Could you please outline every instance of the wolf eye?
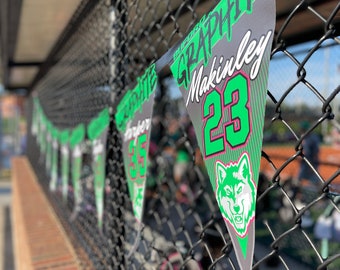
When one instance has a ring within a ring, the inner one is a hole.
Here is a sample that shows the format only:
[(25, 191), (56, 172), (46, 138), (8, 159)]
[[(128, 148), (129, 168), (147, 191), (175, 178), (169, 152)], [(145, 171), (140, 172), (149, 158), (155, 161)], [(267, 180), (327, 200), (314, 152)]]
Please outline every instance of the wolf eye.
[(237, 192), (237, 194), (240, 194), (242, 192), (243, 188), (243, 186), (239, 186), (241, 187), (238, 187)]
[(226, 194), (228, 196), (232, 195), (231, 194), (231, 189), (228, 187), (225, 188)]

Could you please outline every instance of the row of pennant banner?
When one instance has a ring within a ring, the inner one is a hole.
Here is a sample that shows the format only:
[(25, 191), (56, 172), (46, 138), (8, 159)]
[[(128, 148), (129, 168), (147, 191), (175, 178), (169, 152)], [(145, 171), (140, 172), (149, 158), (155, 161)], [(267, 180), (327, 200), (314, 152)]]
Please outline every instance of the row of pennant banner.
[[(158, 72), (168, 64), (181, 92), (187, 109), (192, 122), (215, 196), (233, 244), (240, 269), (251, 269), (255, 242), (255, 216), (257, 185), (260, 165), (269, 62), (275, 23), (275, 1), (251, 0), (222, 0), (194, 26), (188, 35), (184, 38), (157, 61), (148, 67), (138, 79), (135, 87), (126, 91), (113, 110), (113, 117), (122, 139), (122, 148), (125, 171), (134, 215), (138, 223), (142, 223), (144, 196), (148, 163), (148, 153), (155, 91), (158, 83)], [(70, 169), (76, 204), (81, 199), (79, 182), (82, 158), (81, 146), (86, 134), (92, 145), (95, 195), (98, 218), (98, 225), (102, 226), (106, 155), (105, 148), (110, 117), (109, 109), (104, 109), (87, 126), (80, 124), (72, 130), (59, 130), (48, 120), (36, 98), (34, 102), (32, 133), (36, 135), (41, 152), (46, 155), (46, 167), (50, 172), (50, 191), (56, 191), (58, 147), (60, 148), (61, 162), (62, 194), (66, 199), (69, 170)]]
[(109, 108), (104, 109), (86, 125), (83, 123), (78, 124), (74, 129), (59, 129), (47, 118), (37, 97), (33, 97), (33, 108), (31, 132), (35, 137), (40, 150), (40, 156), (45, 162), (46, 172), (50, 174), (49, 189), (53, 192), (57, 191), (58, 177), (58, 155), (60, 152), (60, 167), (61, 189), (64, 202), (67, 201), (69, 182), (69, 177), (71, 174), (74, 198), (75, 211), (80, 208), (83, 199), (81, 181), (82, 167), (84, 148), (84, 143), (86, 138), (90, 142), (92, 158), (92, 167), (94, 178), (94, 187), (99, 228), (102, 228), (104, 206), (103, 199), (104, 201), (105, 178), (106, 143), (110, 119)]

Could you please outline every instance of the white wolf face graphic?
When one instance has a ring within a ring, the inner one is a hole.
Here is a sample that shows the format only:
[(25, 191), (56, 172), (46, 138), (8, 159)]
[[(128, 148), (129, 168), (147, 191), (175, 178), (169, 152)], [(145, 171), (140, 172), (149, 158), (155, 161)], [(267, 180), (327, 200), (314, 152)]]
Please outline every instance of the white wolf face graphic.
[(252, 180), (252, 176), (250, 168), (250, 164), (248, 155), (245, 152), (236, 163), (232, 162), (226, 165), (217, 160), (216, 165), (217, 185), (216, 192), (217, 200), (223, 217), (231, 224), (239, 236), (243, 237), (246, 233), (249, 225), (255, 214), (256, 193), (255, 186)]

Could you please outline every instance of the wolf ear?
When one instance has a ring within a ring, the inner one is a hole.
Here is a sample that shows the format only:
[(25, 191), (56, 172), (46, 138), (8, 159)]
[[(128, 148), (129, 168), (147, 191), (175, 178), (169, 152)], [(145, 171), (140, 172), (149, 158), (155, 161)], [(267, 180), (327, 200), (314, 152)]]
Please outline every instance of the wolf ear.
[(222, 183), (226, 177), (226, 170), (224, 166), (221, 162), (217, 161), (216, 164), (216, 169), (218, 180), (218, 182)]
[(249, 159), (247, 155), (247, 154), (244, 153), (241, 157), (240, 159), (239, 166), (239, 173), (242, 175), (244, 175), (244, 173), (249, 171), (250, 166), (249, 163)]

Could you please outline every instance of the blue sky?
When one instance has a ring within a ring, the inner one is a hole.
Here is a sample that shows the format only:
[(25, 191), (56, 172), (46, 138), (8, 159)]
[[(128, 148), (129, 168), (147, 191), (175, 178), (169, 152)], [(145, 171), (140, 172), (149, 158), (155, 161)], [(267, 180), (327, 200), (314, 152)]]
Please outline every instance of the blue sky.
[[(315, 88), (319, 90), (322, 95), (327, 96), (340, 84), (340, 44), (318, 49), (307, 62), (305, 66), (307, 73), (306, 80), (312, 84)], [(284, 92), (297, 80), (297, 66), (287, 57), (280, 53), (276, 54), (270, 63), (268, 88), (277, 100), (279, 99)], [(305, 85), (299, 85), (287, 96), (285, 104), (304, 104), (316, 106), (322, 106), (319, 100)], [(287, 50), (292, 53), (296, 57), (298, 61), (302, 61), (307, 56), (308, 52), (317, 42), (313, 41), (288, 48)], [(326, 41), (323, 45), (335, 44), (335, 41)], [(340, 97), (336, 97), (336, 102), (340, 103)]]

